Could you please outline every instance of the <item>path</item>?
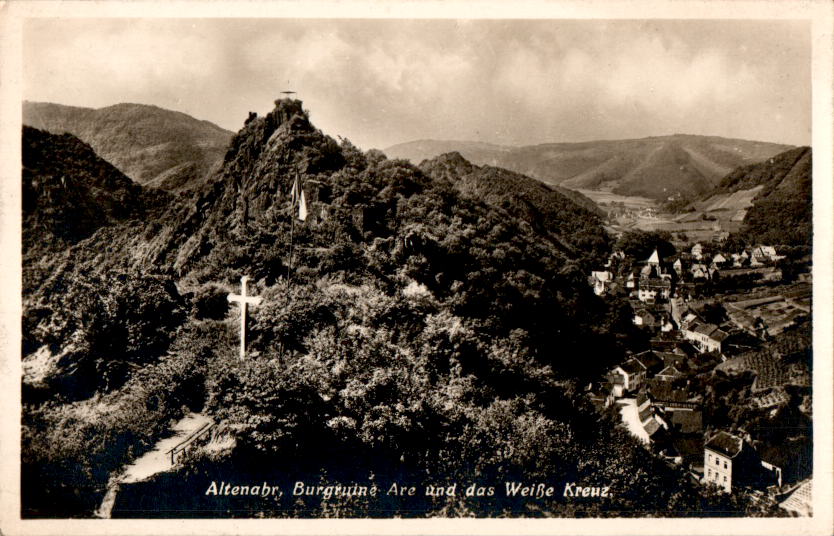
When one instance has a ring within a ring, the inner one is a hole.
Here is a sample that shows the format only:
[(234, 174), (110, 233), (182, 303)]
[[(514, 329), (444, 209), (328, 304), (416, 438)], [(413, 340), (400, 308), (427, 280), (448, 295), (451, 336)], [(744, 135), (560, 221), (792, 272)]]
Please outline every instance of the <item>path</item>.
[(211, 422), (210, 418), (204, 415), (191, 413), (174, 425), (172, 429), (173, 435), (158, 442), (153, 448), (126, 467), (124, 475), (120, 480), (121, 483), (132, 483), (142, 481), (160, 472), (166, 471), (172, 467), (169, 451), (183, 441), (190, 435), (194, 433)]
[(635, 399), (623, 399), (617, 402), (622, 405), (620, 411), (623, 422), (625, 423), (630, 433), (638, 438), (645, 443), (649, 443), (649, 437), (639, 418), (639, 414)]
[(212, 419), (205, 415), (191, 413), (176, 423), (171, 429), (172, 435), (157, 442), (152, 449), (126, 466), (120, 475), (112, 479), (102, 503), (96, 513), (98, 518), (109, 518), (117, 495), (121, 485), (139, 482), (147, 479), (154, 475), (168, 470), (173, 467), (170, 450), (187, 440), (193, 435), (212, 423)]

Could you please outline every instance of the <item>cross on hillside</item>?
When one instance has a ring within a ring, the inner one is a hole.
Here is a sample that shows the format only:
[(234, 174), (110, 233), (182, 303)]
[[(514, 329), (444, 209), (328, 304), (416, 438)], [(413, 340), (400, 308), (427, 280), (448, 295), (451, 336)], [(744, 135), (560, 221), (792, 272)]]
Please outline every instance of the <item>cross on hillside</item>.
[(241, 317), (240, 334), (241, 338), (239, 359), (245, 359), (246, 331), (246, 325), (247, 307), (249, 304), (254, 305), (258, 305), (262, 302), (262, 297), (247, 296), (247, 284), (249, 277), (245, 275), (241, 277), (241, 284), (242, 290), (240, 295), (231, 293), (227, 295), (227, 299), (230, 303), (235, 302), (239, 302), (241, 309)]

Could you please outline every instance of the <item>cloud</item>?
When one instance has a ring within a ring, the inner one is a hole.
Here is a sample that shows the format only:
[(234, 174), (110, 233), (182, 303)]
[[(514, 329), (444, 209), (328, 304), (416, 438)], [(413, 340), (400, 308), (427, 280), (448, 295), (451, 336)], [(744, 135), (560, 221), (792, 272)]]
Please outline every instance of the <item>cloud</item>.
[(25, 30), (25, 98), (91, 106), (134, 100), (177, 109), (236, 130), (250, 109), (264, 112), (287, 85), (300, 92), (317, 125), (329, 133), (343, 135), (366, 148), (419, 138), (462, 138), (512, 144), (646, 136), (680, 132), (723, 135), (807, 144), (810, 136), (810, 48), (808, 24), (772, 21), (530, 21), (226, 19), (44, 20), (27, 23)]

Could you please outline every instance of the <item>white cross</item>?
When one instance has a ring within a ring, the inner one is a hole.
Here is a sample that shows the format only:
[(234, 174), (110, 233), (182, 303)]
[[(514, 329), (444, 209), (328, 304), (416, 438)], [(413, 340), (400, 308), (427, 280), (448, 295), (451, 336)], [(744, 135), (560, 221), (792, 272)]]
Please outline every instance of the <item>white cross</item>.
[(241, 307), (241, 319), (240, 332), (241, 336), (240, 353), (240, 359), (245, 359), (246, 333), (247, 304), (258, 305), (262, 302), (262, 297), (247, 296), (247, 282), (249, 278), (248, 276), (244, 275), (241, 280), (242, 291), (240, 295), (231, 293), (227, 295), (227, 300), (230, 302), (238, 302)]

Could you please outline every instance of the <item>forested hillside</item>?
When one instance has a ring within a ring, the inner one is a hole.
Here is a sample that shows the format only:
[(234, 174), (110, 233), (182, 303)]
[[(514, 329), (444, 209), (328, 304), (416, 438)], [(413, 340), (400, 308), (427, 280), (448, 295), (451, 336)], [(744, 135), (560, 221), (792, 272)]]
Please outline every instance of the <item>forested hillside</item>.
[[(577, 203), (562, 192), (534, 179), (501, 168), (474, 165), (467, 161), (458, 153), (449, 153), (421, 163), (420, 168), (426, 175), (438, 180), (447, 180), (466, 198), (482, 201), (491, 206), (502, 210), (530, 224), (536, 233), (551, 237), (557, 246), (561, 245), (574, 257), (597, 253), (605, 253), (609, 247), (606, 233), (600, 231), (600, 219), (595, 211)], [(596, 258), (597, 262), (604, 263), (604, 258)]]
[(163, 205), (168, 197), (161, 192), (144, 190), (95, 153), (91, 147), (70, 134), (56, 135), (24, 126), (22, 143), (23, 243), (23, 255), (43, 255), (44, 248), (68, 246), (90, 236), (100, 227), (110, 225), (143, 215), (150, 209)]
[(55, 134), (70, 133), (87, 143), (101, 156), (139, 184), (151, 186), (174, 192), (193, 188), (221, 159), (232, 133), (209, 122), (195, 119), (185, 114), (147, 105), (124, 103), (97, 109), (38, 102), (23, 102), (23, 123)]
[[(418, 167), (375, 151), (361, 152), (345, 140), (339, 143), (315, 128), (298, 100), (283, 99), (265, 117), (250, 117), (231, 141), (221, 167), (192, 194), (174, 199), (160, 215), (112, 221), (58, 254), (30, 260), (24, 268), (24, 328), (23, 511), (25, 517), (90, 516), (103, 497), (110, 477), (127, 461), (148, 449), (172, 421), (190, 410), (203, 412), (219, 423), (211, 438), (173, 474), (162, 474), (116, 503), (115, 515), (152, 515), (343, 517), (666, 515), (724, 515), (746, 511), (743, 498), (713, 495), (647, 451), (609, 418), (589, 409), (580, 393), (584, 383), (620, 360), (634, 331), (628, 306), (594, 296), (584, 276), (610, 246), (596, 217), (567, 199), (520, 176), (493, 168), (477, 168), (457, 156)], [(205, 495), (212, 480), (271, 480), (289, 489), (293, 482), (376, 485), (387, 491), (394, 481), (418, 487), (459, 484), (457, 495), (362, 498), (289, 497), (249, 502)], [(251, 277), (249, 292), (264, 299), (250, 310), (247, 359), (237, 359), (239, 311), (225, 300), (244, 274)], [(506, 497), (505, 482), (547, 482), (559, 489), (551, 498)], [(305, 193), (309, 216), (293, 223), (290, 189), (297, 176)], [(606, 497), (566, 498), (561, 489), (569, 482), (611, 489)], [(499, 490), (483, 497), (462, 496), (469, 484)]]
[(756, 243), (811, 246), (812, 237), (813, 211), (812, 202), (812, 150), (808, 147), (800, 147), (777, 155), (762, 163), (738, 168), (724, 178), (717, 188), (717, 192), (733, 192), (758, 186), (763, 187), (753, 200), (753, 204), (746, 214), (739, 237), (752, 244)]

